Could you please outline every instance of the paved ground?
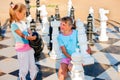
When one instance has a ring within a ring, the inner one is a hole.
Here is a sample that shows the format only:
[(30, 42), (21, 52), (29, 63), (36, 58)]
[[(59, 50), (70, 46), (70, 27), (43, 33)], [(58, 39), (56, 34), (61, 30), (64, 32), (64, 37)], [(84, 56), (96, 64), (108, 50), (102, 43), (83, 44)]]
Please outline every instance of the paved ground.
[[(95, 64), (87, 66), (84, 67), (85, 72), (85, 76), (86, 80), (120, 80), (120, 73), (117, 72), (117, 66), (120, 62), (120, 34), (117, 29), (119, 28), (115, 26), (114, 23), (116, 24), (117, 23), (110, 21), (112, 22), (108, 22), (108, 26), (112, 26), (109, 28), (107, 28), (107, 35), (109, 36), (109, 40), (106, 42), (99, 42), (96, 35), (93, 36), (97, 38), (94, 39), (94, 46), (91, 46), (92, 52), (92, 56), (93, 56), (95, 60)], [(15, 49), (14, 51), (13, 41), (14, 43), (12, 36), (11, 38), (11, 33), (12, 32), (8, 31), (4, 40), (0, 41), (0, 80), (17, 80), (18, 76), (18, 64)], [(45, 48), (42, 53), (39, 61), (36, 62), (36, 64), (40, 70), (39, 71), (37, 76), (37, 80), (58, 80), (57, 75), (59, 64), (59, 60), (54, 60), (50, 59), (48, 55), (47, 56), (48, 50)], [(29, 78), (29, 74), (28, 73), (27, 80), (31, 80)], [(120, 25), (119, 23), (118, 25)]]

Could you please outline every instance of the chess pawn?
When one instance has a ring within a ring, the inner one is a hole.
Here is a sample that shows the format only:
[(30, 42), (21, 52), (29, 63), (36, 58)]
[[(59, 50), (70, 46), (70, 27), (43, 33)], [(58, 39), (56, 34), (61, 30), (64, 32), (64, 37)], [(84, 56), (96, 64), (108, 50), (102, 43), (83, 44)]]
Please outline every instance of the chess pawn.
[(73, 64), (71, 72), (71, 79), (74, 80), (84, 80), (84, 72), (82, 64), (82, 58), (81, 53), (80, 53), (78, 48), (77, 48), (75, 53), (74, 53), (71, 55), (72, 59), (71, 63)]

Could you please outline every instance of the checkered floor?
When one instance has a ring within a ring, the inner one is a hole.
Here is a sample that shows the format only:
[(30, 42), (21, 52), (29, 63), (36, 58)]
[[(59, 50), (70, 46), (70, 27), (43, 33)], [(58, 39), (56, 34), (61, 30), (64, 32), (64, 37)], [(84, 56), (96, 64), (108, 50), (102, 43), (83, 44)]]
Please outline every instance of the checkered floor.
[[(86, 66), (84, 66), (85, 74), (85, 76), (86, 80), (120, 80), (120, 73), (117, 72), (117, 66), (120, 62), (120, 33), (116, 31), (117, 30), (113, 27), (111, 28), (107, 28), (107, 33), (109, 37), (109, 40), (106, 42), (99, 42), (97, 38), (99, 37), (95, 35), (94, 34), (95, 39), (94, 40), (94, 46), (91, 46), (92, 52), (92, 56), (93, 56), (95, 60), (95, 64)], [(6, 37), (4, 40), (0, 41), (0, 80), (17, 80), (18, 78), (18, 64), (15, 50), (14, 49), (14, 45), (13, 47), (14, 42), (12, 37), (11, 36), (11, 32), (7, 32)], [(38, 65), (39, 71), (37, 76), (37, 80), (58, 80), (57, 75), (58, 70), (59, 66), (59, 61), (61, 60), (54, 60), (50, 59), (47, 53), (49, 52), (46, 47), (45, 48), (41, 54), (40, 60), (37, 62), (36, 63), (37, 67)], [(29, 73), (28, 72), (27, 79), (28, 80), (30, 80), (29, 75)]]

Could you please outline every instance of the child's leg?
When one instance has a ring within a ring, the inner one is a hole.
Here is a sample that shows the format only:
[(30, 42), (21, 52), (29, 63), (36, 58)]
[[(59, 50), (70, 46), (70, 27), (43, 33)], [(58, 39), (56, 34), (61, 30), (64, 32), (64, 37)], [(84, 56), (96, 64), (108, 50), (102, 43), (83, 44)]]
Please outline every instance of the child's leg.
[(68, 64), (70, 63), (70, 59), (68, 58), (63, 58), (61, 61), (60, 67), (58, 72), (58, 76), (59, 80), (65, 80), (68, 75)]
[(58, 72), (58, 76), (59, 80), (65, 80), (68, 74), (68, 64), (62, 63), (61, 62), (60, 67)]
[(36, 65), (35, 64), (34, 54), (34, 50), (32, 48), (29, 52), (29, 68), (31, 80), (35, 80), (35, 79), (37, 75), (38, 69)]
[(26, 76), (28, 72), (28, 53), (26, 52), (19, 52), (17, 53), (19, 65), (19, 74), (20, 80), (26, 80)]

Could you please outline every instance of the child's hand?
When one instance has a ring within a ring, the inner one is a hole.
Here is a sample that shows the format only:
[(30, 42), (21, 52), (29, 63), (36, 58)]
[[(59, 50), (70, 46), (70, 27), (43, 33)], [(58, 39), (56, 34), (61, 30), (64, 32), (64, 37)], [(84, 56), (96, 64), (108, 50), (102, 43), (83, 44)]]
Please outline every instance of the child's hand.
[(36, 36), (32, 36), (32, 40), (36, 40), (37, 37)]
[(34, 40), (38, 37), (34, 36), (27, 36), (27, 39), (30, 40)]

